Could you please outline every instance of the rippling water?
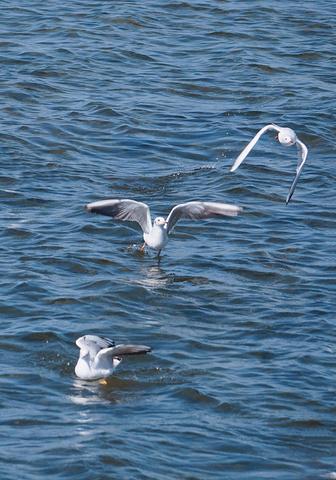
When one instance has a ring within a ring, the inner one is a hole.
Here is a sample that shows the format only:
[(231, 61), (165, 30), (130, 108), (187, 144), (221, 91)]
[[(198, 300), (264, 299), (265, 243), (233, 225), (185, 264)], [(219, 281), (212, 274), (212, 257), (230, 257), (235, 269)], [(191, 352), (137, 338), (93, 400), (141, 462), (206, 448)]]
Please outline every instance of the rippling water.
[[(336, 470), (335, 441), (335, 275), (335, 133), (335, 10), (332, 2), (308, 0), (302, 4), (241, 1), (91, 1), (54, 2), (3, 0), (1, 7), (1, 168), (0, 172), (1, 218), (1, 333), (0, 338), (1, 478), (110, 479), (305, 479), (330, 478)], [(174, 204), (196, 199), (236, 203), (244, 207), (243, 216), (200, 223), (180, 222), (159, 265), (152, 252), (141, 257), (134, 246), (142, 242), (138, 229), (84, 212), (85, 203), (109, 197), (127, 197), (150, 203), (154, 215), (166, 215)], [(78, 352), (74, 340), (84, 333), (106, 334), (119, 342), (128, 341), (152, 345), (153, 354), (125, 361), (107, 385), (80, 381), (73, 375)], [(296, 166), (295, 148), (283, 148), (267, 134), (236, 174), (228, 173), (233, 159), (259, 128), (271, 122), (292, 127), (310, 148), (308, 161), (289, 207), (284, 203)]]

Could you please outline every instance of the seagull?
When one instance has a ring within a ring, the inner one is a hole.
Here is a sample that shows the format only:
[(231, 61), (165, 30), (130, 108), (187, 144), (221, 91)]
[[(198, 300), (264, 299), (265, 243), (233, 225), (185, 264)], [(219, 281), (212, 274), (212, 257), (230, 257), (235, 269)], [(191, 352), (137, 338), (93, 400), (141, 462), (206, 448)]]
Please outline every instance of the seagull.
[(186, 218), (195, 220), (208, 218), (218, 216), (236, 216), (243, 210), (236, 205), (214, 202), (209, 202), (193, 201), (177, 205), (171, 210), (167, 218), (161, 217), (156, 217), (152, 225), (150, 209), (147, 204), (133, 200), (127, 199), (110, 199), (86, 204), (86, 209), (90, 212), (106, 215), (118, 220), (131, 221), (137, 222), (142, 227), (144, 243), (141, 248), (143, 252), (146, 244), (157, 251), (159, 257), (162, 250), (168, 242), (168, 236), (179, 219)]
[(300, 175), (308, 154), (308, 150), (306, 146), (297, 136), (294, 130), (286, 127), (281, 127), (274, 124), (269, 124), (262, 128), (258, 132), (243, 150), (234, 162), (230, 170), (233, 173), (240, 165), (264, 133), (270, 130), (274, 130), (278, 133), (276, 137), (281, 144), (285, 146), (291, 146), (296, 144), (298, 151), (298, 157), (299, 157), (295, 176), (286, 199), (286, 204), (288, 204), (293, 194)]
[(126, 355), (143, 354), (150, 352), (152, 348), (142, 345), (133, 345), (125, 344), (115, 345), (114, 341), (108, 338), (94, 335), (84, 335), (76, 340), (76, 344), (80, 349), (79, 358), (75, 368), (75, 372), (78, 377), (84, 380), (95, 380), (104, 379), (112, 375), (116, 368), (122, 360), (122, 356)]

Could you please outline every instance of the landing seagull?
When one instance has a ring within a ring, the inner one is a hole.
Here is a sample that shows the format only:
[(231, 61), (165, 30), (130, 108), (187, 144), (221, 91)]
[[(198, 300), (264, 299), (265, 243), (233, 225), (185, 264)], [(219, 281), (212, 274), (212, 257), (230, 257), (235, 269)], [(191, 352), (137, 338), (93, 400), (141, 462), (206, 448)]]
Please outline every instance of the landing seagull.
[(236, 170), (244, 160), (249, 153), (263, 134), (269, 130), (274, 130), (278, 132), (276, 137), (281, 144), (285, 146), (297, 145), (299, 159), (298, 160), (295, 177), (291, 186), (286, 200), (286, 204), (288, 204), (293, 194), (300, 175), (307, 157), (308, 150), (305, 144), (299, 140), (294, 130), (286, 127), (281, 127), (277, 125), (273, 124), (269, 124), (262, 128), (249, 143), (243, 150), (234, 162), (230, 170), (232, 172)]
[(80, 349), (80, 353), (78, 361), (75, 368), (75, 372), (78, 377), (84, 380), (93, 380), (104, 379), (112, 375), (115, 369), (120, 363), (122, 361), (122, 357), (126, 355), (144, 354), (151, 351), (150, 347), (142, 345), (131, 345), (125, 344), (115, 345), (115, 342), (109, 338), (92, 335), (84, 335), (76, 340), (76, 344)]
[(106, 215), (118, 220), (131, 221), (137, 222), (142, 227), (144, 243), (141, 249), (143, 251), (146, 244), (152, 248), (158, 250), (158, 256), (167, 243), (169, 234), (179, 219), (186, 218), (195, 220), (208, 218), (218, 216), (237, 216), (242, 210), (239, 206), (222, 203), (193, 201), (178, 205), (173, 208), (166, 219), (162, 217), (156, 217), (152, 225), (149, 205), (144, 203), (128, 199), (111, 199), (89, 203), (85, 208), (90, 212)]

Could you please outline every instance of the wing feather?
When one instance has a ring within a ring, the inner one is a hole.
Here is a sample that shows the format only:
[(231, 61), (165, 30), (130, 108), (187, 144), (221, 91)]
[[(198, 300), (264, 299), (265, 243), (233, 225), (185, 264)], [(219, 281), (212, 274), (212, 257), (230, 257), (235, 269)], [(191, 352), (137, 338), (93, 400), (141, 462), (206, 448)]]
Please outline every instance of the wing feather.
[(230, 170), (232, 172), (234, 172), (240, 165), (256, 144), (260, 138), (266, 131), (271, 130), (275, 130), (279, 132), (281, 128), (274, 124), (269, 124), (264, 127), (258, 131), (256, 135), (253, 138), (246, 146), (235, 160)]
[(84, 335), (76, 340), (76, 344), (80, 349), (80, 355), (83, 356), (88, 353), (93, 360), (97, 353), (102, 349), (109, 348), (115, 346), (115, 342), (107, 337), (101, 337), (94, 335)]
[(145, 354), (151, 352), (151, 347), (143, 345), (124, 344), (120, 344), (110, 348), (106, 348), (99, 351), (96, 357), (96, 363), (103, 361), (108, 357), (112, 357), (128, 355)]
[(171, 211), (167, 219), (167, 233), (169, 233), (175, 225), (179, 219), (183, 218), (195, 220), (204, 219), (217, 216), (237, 216), (243, 209), (235, 205), (216, 202), (208, 202), (193, 201), (175, 206)]
[(297, 138), (296, 142), (298, 151), (298, 162), (296, 170), (296, 173), (288, 194), (286, 200), (286, 204), (288, 204), (291, 199), (302, 171), (304, 165), (307, 158), (308, 152), (306, 145)]
[(151, 227), (150, 207), (144, 203), (128, 199), (109, 199), (90, 203), (86, 205), (86, 209), (90, 212), (109, 216), (115, 219), (125, 221), (133, 221), (138, 223), (141, 227), (144, 233), (150, 233)]

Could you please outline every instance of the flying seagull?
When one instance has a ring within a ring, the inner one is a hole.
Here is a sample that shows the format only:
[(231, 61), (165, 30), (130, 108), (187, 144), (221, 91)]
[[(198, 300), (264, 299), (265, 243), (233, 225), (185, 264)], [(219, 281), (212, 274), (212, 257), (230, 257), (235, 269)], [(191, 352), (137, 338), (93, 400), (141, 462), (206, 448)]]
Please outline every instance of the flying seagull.
[(235, 160), (230, 170), (232, 172), (236, 170), (244, 160), (263, 134), (269, 130), (273, 130), (277, 132), (277, 136), (276, 137), (281, 144), (285, 146), (290, 146), (296, 144), (298, 151), (298, 157), (299, 157), (295, 176), (286, 199), (286, 204), (288, 204), (293, 194), (308, 154), (308, 150), (305, 144), (299, 140), (294, 130), (286, 127), (281, 127), (274, 124), (269, 124), (262, 128), (247, 145)]
[(236, 216), (243, 210), (236, 205), (214, 202), (209, 202), (193, 201), (177, 205), (170, 212), (167, 218), (160, 217), (156, 217), (152, 225), (149, 205), (144, 203), (128, 199), (111, 199), (89, 203), (85, 208), (90, 212), (106, 215), (118, 220), (131, 221), (137, 222), (142, 227), (144, 243), (141, 249), (143, 251), (146, 244), (152, 248), (158, 250), (158, 256), (167, 243), (169, 234), (179, 219), (184, 218), (195, 220), (204, 219), (217, 216)]
[(122, 357), (127, 355), (144, 354), (151, 351), (150, 347), (142, 345), (131, 345), (125, 344), (115, 345), (115, 342), (109, 338), (92, 335), (84, 335), (76, 340), (76, 344), (80, 349), (79, 358), (75, 368), (75, 372), (78, 377), (84, 380), (93, 380), (104, 379), (112, 375), (115, 369), (122, 361)]

